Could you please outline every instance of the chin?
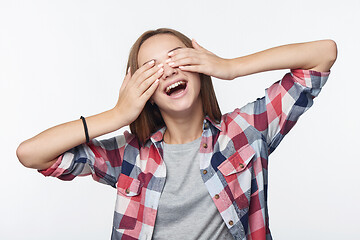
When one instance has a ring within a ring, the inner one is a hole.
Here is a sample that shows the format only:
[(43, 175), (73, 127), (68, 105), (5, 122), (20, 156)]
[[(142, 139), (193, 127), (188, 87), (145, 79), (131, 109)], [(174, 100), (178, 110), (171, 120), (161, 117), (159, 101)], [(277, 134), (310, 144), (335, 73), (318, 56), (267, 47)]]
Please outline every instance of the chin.
[(166, 104), (166, 106), (160, 106), (158, 105), (162, 114), (179, 117), (184, 117), (185, 115), (192, 114), (196, 111), (200, 110), (202, 109), (202, 105), (200, 96), (196, 99), (182, 99), (178, 101), (171, 102), (171, 105), (168, 101), (169, 104)]

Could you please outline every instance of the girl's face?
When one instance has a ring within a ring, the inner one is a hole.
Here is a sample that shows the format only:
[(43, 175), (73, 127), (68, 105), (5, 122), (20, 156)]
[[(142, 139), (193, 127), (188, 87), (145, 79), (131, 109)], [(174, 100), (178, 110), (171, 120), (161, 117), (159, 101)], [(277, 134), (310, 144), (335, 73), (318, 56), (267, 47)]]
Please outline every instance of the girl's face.
[(200, 86), (201, 86), (199, 73), (189, 72), (183, 71), (178, 68), (173, 68), (165, 62), (169, 58), (168, 53), (177, 48), (185, 48), (186, 46), (176, 37), (170, 34), (158, 34), (147, 39), (140, 47), (138, 55), (138, 64), (141, 66), (151, 60), (155, 60), (155, 64), (157, 65), (161, 63), (164, 64), (164, 72), (160, 79), (159, 85), (150, 100), (155, 102), (159, 108), (163, 116), (166, 115), (176, 115), (190, 113), (194, 110), (202, 109), (202, 104), (200, 94)]

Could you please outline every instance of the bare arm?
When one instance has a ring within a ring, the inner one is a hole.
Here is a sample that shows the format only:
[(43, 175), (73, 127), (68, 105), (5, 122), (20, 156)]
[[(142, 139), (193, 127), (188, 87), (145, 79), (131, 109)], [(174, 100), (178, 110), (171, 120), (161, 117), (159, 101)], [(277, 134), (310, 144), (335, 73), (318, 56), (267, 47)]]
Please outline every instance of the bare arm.
[[(158, 81), (156, 81), (162, 74), (158, 67), (152, 63), (148, 63), (140, 68), (131, 76), (130, 72), (127, 74), (121, 87), (117, 104), (113, 109), (86, 118), (87, 127), (90, 139), (115, 131), (124, 126), (128, 125), (136, 119), (142, 110), (146, 102), (151, 96), (158, 86)], [(81, 119), (52, 127), (29, 139), (21, 143), (17, 149), (16, 153), (19, 160), (26, 167), (38, 169), (45, 169), (49, 167), (56, 161), (57, 157), (66, 151), (79, 145), (86, 142), (83, 124)]]
[(303, 43), (290, 44), (276, 47), (242, 57), (236, 58), (232, 60), (234, 74), (236, 77), (248, 75), (255, 73), (280, 69), (297, 69), (297, 68), (317, 71), (322, 72), (328, 72), (334, 63), (337, 57), (337, 47), (335, 42), (331, 40), (318, 40), (320, 41), (315, 41)]
[[(68, 150), (85, 142), (85, 134), (83, 124), (81, 119), (61, 124), (48, 129), (29, 139), (21, 143), (17, 149), (17, 154), (18, 158), (23, 165), (30, 168), (43, 169), (50, 167), (56, 160), (59, 155)], [(90, 139), (94, 138), (119, 129), (125, 125), (125, 123), (117, 113), (115, 109), (114, 109), (86, 118), (87, 127)]]
[(168, 60), (172, 67), (178, 67), (184, 71), (199, 72), (222, 79), (231, 80), (235, 78), (261, 72), (282, 69), (298, 69), (313, 70), (323, 72), (327, 72), (334, 63), (337, 57), (337, 48), (336, 43), (332, 40), (322, 40), (309, 42), (284, 45), (272, 48), (249, 55), (231, 59), (224, 59), (219, 57), (202, 47), (194, 40), (192, 42), (194, 49), (190, 48), (177, 49), (169, 53), (170, 59)]

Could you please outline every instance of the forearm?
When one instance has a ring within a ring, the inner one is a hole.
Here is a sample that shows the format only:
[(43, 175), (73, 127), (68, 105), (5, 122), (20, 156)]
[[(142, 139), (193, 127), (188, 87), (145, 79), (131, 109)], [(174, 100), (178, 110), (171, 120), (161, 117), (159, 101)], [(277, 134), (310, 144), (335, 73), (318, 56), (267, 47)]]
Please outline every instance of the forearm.
[[(48, 129), (33, 137), (21, 143), (17, 150), (17, 155), (20, 161), (24, 166), (37, 169), (43, 169), (49, 167), (54, 162), (57, 157), (66, 151), (85, 142), (86, 142), (84, 127), (81, 119), (58, 125)], [(113, 109), (96, 115), (88, 117), (86, 119), (87, 126), (90, 139), (112, 132), (126, 125), (116, 111)]]
[(336, 59), (337, 55), (337, 50), (336, 43), (331, 40), (318, 40), (320, 41), (315, 41), (303, 43), (290, 44), (272, 48), (249, 55), (229, 60), (232, 61), (231, 62), (235, 77), (238, 77), (266, 71), (282, 69), (295, 69), (299, 68), (325, 72), (329, 71)]

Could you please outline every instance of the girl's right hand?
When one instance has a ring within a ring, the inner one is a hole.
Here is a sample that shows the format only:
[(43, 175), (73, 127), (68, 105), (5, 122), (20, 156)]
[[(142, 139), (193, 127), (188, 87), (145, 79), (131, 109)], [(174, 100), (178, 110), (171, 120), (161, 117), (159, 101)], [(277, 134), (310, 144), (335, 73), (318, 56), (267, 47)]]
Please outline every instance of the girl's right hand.
[(159, 84), (159, 79), (162, 75), (164, 71), (162, 63), (156, 66), (154, 60), (151, 61), (142, 66), (132, 75), (131, 74), (130, 68), (129, 68), (124, 80), (120, 89), (118, 101), (114, 108), (116, 112), (120, 113), (121, 118), (125, 120), (125, 125), (128, 125), (135, 121), (140, 114), (144, 107), (146, 103), (153, 94), (157, 88)]

